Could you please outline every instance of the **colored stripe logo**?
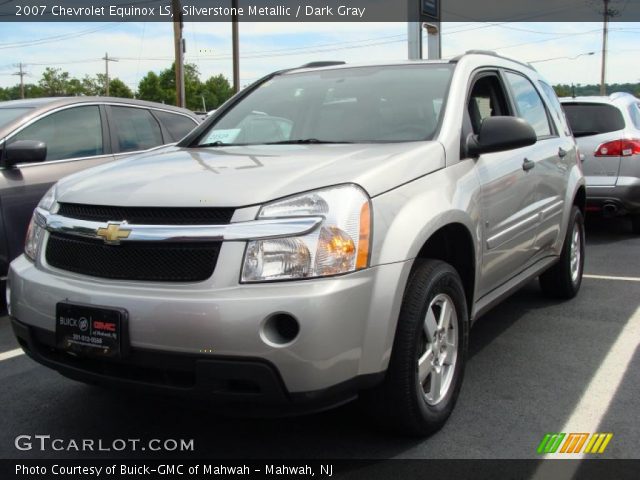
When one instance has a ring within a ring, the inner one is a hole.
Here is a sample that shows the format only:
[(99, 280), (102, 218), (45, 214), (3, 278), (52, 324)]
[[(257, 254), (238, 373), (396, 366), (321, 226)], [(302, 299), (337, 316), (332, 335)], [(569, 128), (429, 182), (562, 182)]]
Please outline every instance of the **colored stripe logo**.
[(538, 446), (537, 451), (538, 454), (553, 454), (557, 453), (566, 454), (576, 454), (580, 453), (597, 454), (602, 454), (607, 447), (613, 436), (613, 433), (573, 433), (546, 433)]

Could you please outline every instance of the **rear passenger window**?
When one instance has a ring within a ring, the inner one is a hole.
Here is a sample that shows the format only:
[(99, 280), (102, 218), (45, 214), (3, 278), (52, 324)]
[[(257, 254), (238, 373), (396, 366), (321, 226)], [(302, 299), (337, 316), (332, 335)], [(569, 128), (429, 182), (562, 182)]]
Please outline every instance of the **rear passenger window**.
[(538, 137), (550, 136), (552, 132), (543, 101), (531, 82), (523, 76), (510, 72), (506, 72), (505, 76), (512, 90), (518, 111), (520, 117), (526, 120), (534, 129)]
[(198, 125), (193, 119), (183, 115), (170, 113), (165, 111), (158, 111), (154, 110), (154, 113), (171, 136), (173, 141), (179, 141)]
[(120, 152), (128, 152), (149, 149), (163, 144), (163, 141), (160, 127), (157, 121), (148, 110), (141, 108), (120, 107), (114, 106), (111, 109), (113, 121), (113, 128), (116, 141)]

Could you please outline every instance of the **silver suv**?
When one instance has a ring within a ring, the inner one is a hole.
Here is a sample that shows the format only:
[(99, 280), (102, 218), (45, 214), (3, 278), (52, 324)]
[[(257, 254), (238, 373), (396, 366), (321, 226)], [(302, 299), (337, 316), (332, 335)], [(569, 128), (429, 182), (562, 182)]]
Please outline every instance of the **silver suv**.
[(600, 212), (607, 216), (630, 215), (634, 233), (640, 233), (640, 100), (629, 93), (615, 93), (607, 97), (588, 97), (562, 98), (561, 101), (579, 147), (580, 153), (584, 155), (583, 165), (587, 189), (587, 211)]
[(539, 276), (543, 291), (556, 297), (572, 298), (580, 288), (584, 255), (583, 215), (585, 188), (574, 141), (553, 91), (529, 66), (493, 54), (476, 52), (448, 61), (396, 63), (361, 66), (317, 64), (271, 74), (234, 97), (178, 145), (100, 167), (63, 179), (45, 195), (34, 214), (23, 255), (12, 263), (9, 278), (10, 317), (19, 342), (33, 359), (77, 380), (119, 386), (132, 386), (208, 398), (221, 408), (274, 408), (297, 412), (329, 408), (359, 396), (374, 419), (403, 432), (422, 435), (442, 427), (452, 410), (461, 386), (471, 323), (530, 279)]

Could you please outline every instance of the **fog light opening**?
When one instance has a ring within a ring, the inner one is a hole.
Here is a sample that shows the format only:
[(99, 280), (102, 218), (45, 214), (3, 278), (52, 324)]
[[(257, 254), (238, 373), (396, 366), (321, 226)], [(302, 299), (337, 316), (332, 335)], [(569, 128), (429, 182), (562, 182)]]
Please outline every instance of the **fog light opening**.
[(266, 319), (261, 330), (261, 336), (264, 342), (272, 346), (280, 347), (290, 345), (297, 337), (300, 331), (300, 325), (296, 318), (289, 314), (285, 313), (276, 313)]

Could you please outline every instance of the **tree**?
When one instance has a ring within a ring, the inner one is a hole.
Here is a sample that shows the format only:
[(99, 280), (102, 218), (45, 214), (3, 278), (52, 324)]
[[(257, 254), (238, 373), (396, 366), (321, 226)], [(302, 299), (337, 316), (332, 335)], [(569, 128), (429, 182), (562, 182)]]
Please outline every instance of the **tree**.
[[(20, 99), (20, 86), (21, 85), (17, 84), (11, 87), (0, 88), (0, 101)], [(30, 84), (25, 84), (24, 86), (25, 98), (36, 98), (44, 96), (42, 89), (38, 85)]]
[[(233, 90), (228, 81), (223, 75), (211, 76), (204, 84), (200, 79), (200, 74), (197, 65), (187, 63), (184, 68), (185, 76), (185, 87), (186, 107), (197, 112), (205, 107), (210, 110), (216, 108), (233, 95)], [(168, 68), (163, 70), (158, 74), (150, 72), (141, 80), (138, 89), (138, 96), (142, 99), (176, 105), (175, 63)]]
[(71, 78), (68, 83), (67, 94), (73, 96), (80, 96), (85, 94), (83, 82), (76, 78)]
[(69, 73), (61, 70), (63, 69), (47, 67), (43, 73), (39, 83), (39, 85), (43, 92), (43, 96), (62, 96), (68, 94), (70, 86), (69, 83)]
[(121, 80), (117, 78), (110, 79), (110, 90), (109, 94), (113, 97), (126, 98), (133, 98), (133, 93), (129, 87)]
[(160, 84), (160, 80), (157, 74), (151, 71), (147, 75), (140, 80), (138, 87), (138, 96), (140, 99), (162, 103), (165, 103), (165, 93)]
[[(184, 65), (184, 78), (185, 90), (186, 108), (193, 110), (200, 110), (202, 104), (200, 94), (202, 88), (202, 84), (199, 77), (199, 72), (196, 65), (188, 63)], [(165, 102), (174, 105), (176, 104), (175, 97), (176, 97), (175, 76), (175, 62), (169, 68), (162, 71), (159, 76), (160, 85), (163, 91), (163, 95)]]
[(235, 93), (228, 80), (221, 74), (211, 77), (205, 82), (203, 91), (211, 97), (213, 97), (211, 102), (207, 99), (207, 109), (212, 109), (217, 108)]
[[(600, 87), (598, 84), (584, 85), (578, 83), (574, 85), (568, 85), (564, 84), (553, 86), (558, 96), (571, 96), (575, 93), (575, 96), (595, 96), (599, 95)], [(640, 83), (625, 83), (623, 84), (607, 84), (606, 89), (609, 94), (616, 92), (625, 92), (639, 96), (640, 92)]]

